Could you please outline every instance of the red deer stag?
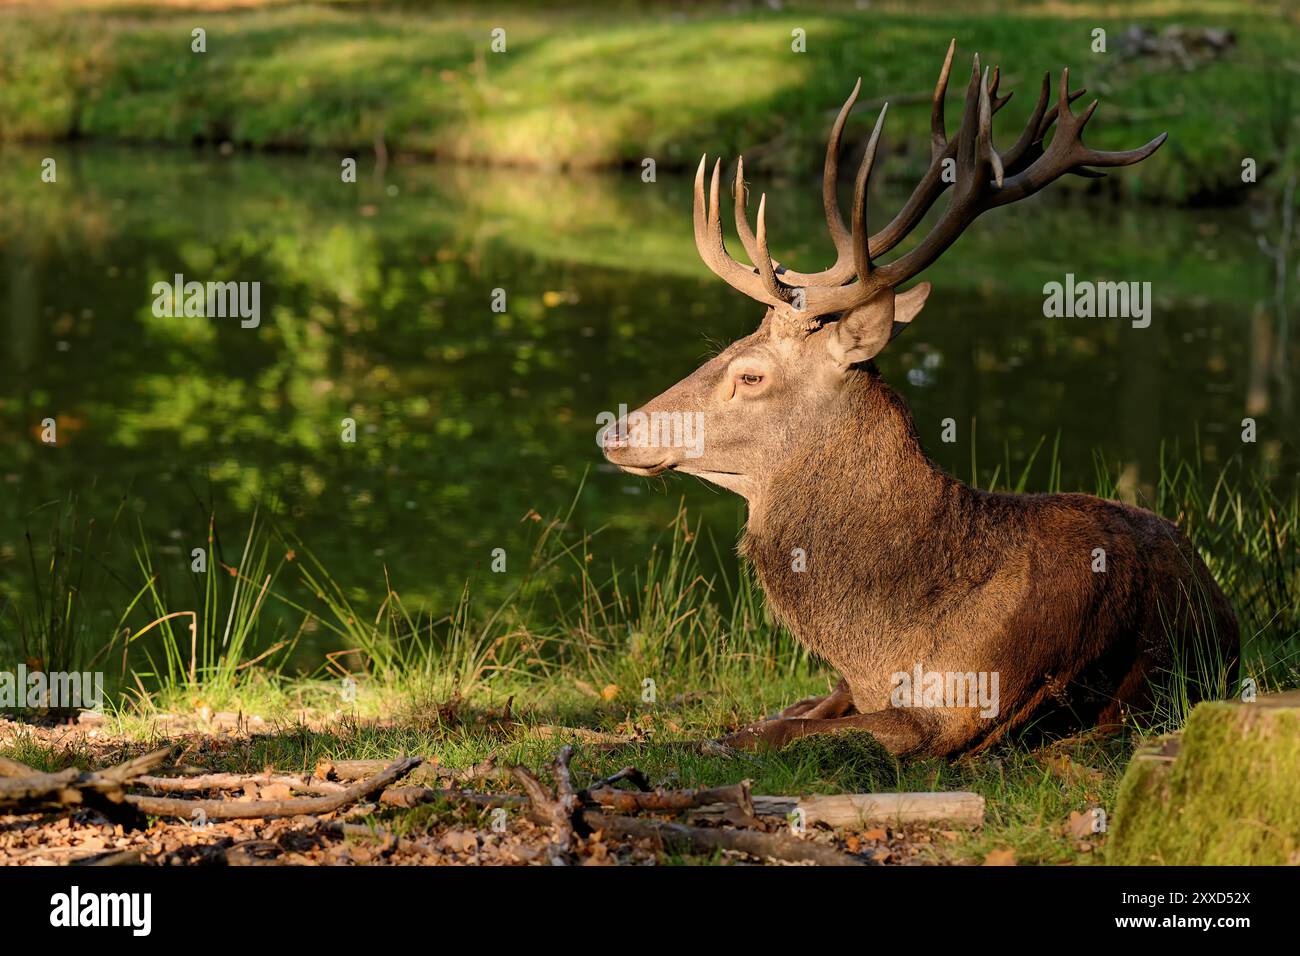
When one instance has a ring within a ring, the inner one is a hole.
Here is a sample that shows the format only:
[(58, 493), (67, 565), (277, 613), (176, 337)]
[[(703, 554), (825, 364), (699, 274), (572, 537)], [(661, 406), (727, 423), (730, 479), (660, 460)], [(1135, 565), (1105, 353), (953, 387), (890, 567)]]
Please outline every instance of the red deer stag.
[[(880, 112), (855, 181), (851, 230), (846, 228), (836, 201), (840, 134), (860, 88), (860, 80), (834, 122), (824, 165), (823, 202), (838, 260), (822, 273), (796, 273), (769, 257), (764, 198), (758, 204), (756, 232), (747, 225), (743, 165), (738, 162), (734, 196), (736, 229), (754, 268), (732, 259), (724, 245), (719, 206), (719, 161), (714, 168), (706, 207), (703, 159), (695, 180), (694, 229), (698, 250), (713, 273), (768, 308), (760, 326), (601, 436), (605, 457), (628, 473), (644, 476), (681, 471), (743, 495), (750, 511), (741, 551), (755, 567), (771, 608), (800, 641), (835, 667), (842, 679), (827, 697), (807, 699), (724, 739), (735, 746), (777, 746), (804, 734), (855, 728), (868, 730), (891, 752), (942, 755), (987, 746), (1030, 721), (1049, 727), (1048, 714), (1109, 727), (1156, 702), (1155, 685), (1179, 672), (1191, 700), (1235, 679), (1238, 636), (1234, 612), (1191, 544), (1175, 525), (1144, 509), (1081, 494), (1024, 495), (980, 492), (945, 474), (925, 456), (904, 401), (884, 383), (871, 360), (923, 309), (930, 284), (895, 290), (935, 261), (980, 213), (1030, 196), (1066, 173), (1100, 175), (1086, 168), (1126, 166), (1148, 158), (1165, 141), (1164, 133), (1139, 149), (1110, 153), (1085, 147), (1080, 136), (1098, 103), (1074, 115), (1066, 70), (1051, 110), (1049, 75), (1026, 127), (1008, 151), (994, 148), (990, 119), (1006, 102), (975, 57), (958, 134), (946, 137), (943, 107), (955, 40), (933, 93), (931, 165), (894, 220), (867, 238), (868, 184), (886, 111)], [(665, 412), (703, 422), (703, 442), (688, 455), (646, 433)], [(906, 237), (949, 184), (954, 169), (953, 197), (931, 230), (911, 250), (887, 263), (876, 261)], [(987, 677), (994, 699), (976, 701), (975, 681)], [(926, 686), (901, 694), (914, 674)]]

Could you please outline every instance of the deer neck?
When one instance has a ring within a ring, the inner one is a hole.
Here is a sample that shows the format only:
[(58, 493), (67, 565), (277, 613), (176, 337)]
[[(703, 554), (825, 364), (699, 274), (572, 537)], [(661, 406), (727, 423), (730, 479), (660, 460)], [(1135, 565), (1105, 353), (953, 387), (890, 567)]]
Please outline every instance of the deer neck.
[(818, 423), (800, 431), (803, 435), (751, 503), (742, 553), (752, 561), (779, 613), (783, 604), (823, 590), (804, 586), (812, 581), (796, 571), (800, 556), (815, 579), (852, 581), (860, 596), (886, 584), (896, 588), (929, 549), (935, 546), (954, 514), (964, 510), (953, 506), (971, 491), (941, 471), (923, 452), (905, 402), (882, 381), (873, 366), (855, 372), (832, 410), (820, 414)]

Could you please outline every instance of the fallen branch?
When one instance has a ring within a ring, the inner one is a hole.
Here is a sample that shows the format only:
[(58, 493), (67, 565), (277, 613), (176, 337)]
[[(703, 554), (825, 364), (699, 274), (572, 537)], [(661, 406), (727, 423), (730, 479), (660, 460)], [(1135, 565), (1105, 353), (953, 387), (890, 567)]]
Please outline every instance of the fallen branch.
[(615, 783), (626, 779), (643, 792), (647, 792), (652, 789), (646, 775), (636, 767), (629, 766), (623, 768), (611, 775), (593, 783), (588, 789), (595, 790), (606, 787), (610, 787)]
[(552, 829), (553, 839), (548, 854), (553, 862), (563, 862), (563, 854), (569, 850), (574, 832), (602, 831), (615, 837), (652, 838), (665, 846), (675, 846), (698, 852), (731, 850), (793, 862), (810, 862), (826, 865), (861, 865), (861, 861), (837, 850), (782, 833), (766, 833), (743, 829), (709, 828), (611, 814), (582, 807), (580, 800), (600, 797), (638, 809), (684, 809), (696, 805), (702, 794), (724, 795), (736, 805), (752, 809), (747, 783), (706, 791), (685, 791), (650, 793), (619, 791), (604, 787), (578, 794), (572, 786), (569, 768), (573, 747), (563, 747), (552, 765), (556, 789), (553, 797), (533, 774), (520, 766), (512, 770), (528, 795), (531, 819)]
[[(641, 792), (620, 790), (607, 787), (585, 790), (577, 794), (579, 805), (584, 808), (600, 808), (623, 812), (670, 812), (700, 808), (711, 812), (724, 804), (738, 808), (747, 816), (754, 816), (753, 804), (749, 797), (747, 783), (710, 789)], [(482, 809), (531, 807), (529, 797), (510, 794), (485, 793), (459, 789), (443, 789), (408, 786), (387, 788), (379, 797), (380, 804), (404, 808), (442, 801), (472, 805)], [(552, 799), (549, 794), (543, 793), (544, 799)], [(545, 821), (549, 825), (552, 818), (548, 816)], [(530, 785), (523, 784), (527, 791)]]
[(38, 775), (39, 771), (13, 759), (0, 756), (0, 777), (25, 777)]
[(421, 764), (422, 758), (410, 757), (401, 759), (374, 776), (332, 795), (316, 797), (243, 802), (205, 799), (195, 800), (127, 794), (124, 800), (141, 811), (156, 816), (171, 816), (189, 820), (199, 818), (222, 820), (329, 814), (381, 791)]
[(540, 825), (551, 828), (552, 840), (547, 854), (553, 863), (562, 863), (564, 854), (570, 851), (575, 830), (575, 816), (579, 807), (576, 791), (572, 787), (568, 765), (574, 749), (566, 744), (557, 754), (553, 767), (553, 774), (556, 784), (556, 795), (552, 795), (529, 770), (517, 766), (512, 769), (512, 773), (525, 790), (529, 801), (530, 817)]
[(136, 823), (135, 814), (124, 807), (126, 800), (125, 786), (155, 767), (173, 752), (171, 746), (140, 756), (100, 772), (86, 772), (74, 767), (53, 773), (34, 773), (26, 776), (0, 778), (0, 811), (32, 812), (81, 806), (91, 807), (117, 818)]
[(750, 795), (748, 781), (739, 784), (709, 789), (639, 792), (615, 789), (611, 787), (594, 788), (583, 792), (585, 802), (593, 803), (605, 808), (625, 812), (650, 811), (677, 811), (724, 804), (739, 808), (744, 816), (755, 816), (755, 805)]
[(326, 780), (318, 780), (312, 777), (281, 774), (267, 772), (259, 774), (214, 773), (192, 776), (156, 776), (144, 775), (135, 779), (134, 783), (160, 792), (179, 793), (214, 790), (239, 790), (251, 785), (259, 786), (283, 785), (302, 792), (320, 795), (327, 795), (344, 792), (346, 788), (342, 784)]
[[(824, 824), (833, 828), (853, 828), (875, 823), (894, 823), (898, 824), (943, 822), (975, 828), (983, 825), (985, 802), (982, 796), (969, 792), (921, 792), (917, 793), (879, 793), (820, 795), (797, 797), (756, 796), (752, 798), (755, 814), (786, 817), (798, 810), (803, 812), (805, 825)], [(727, 807), (720, 805), (712, 807), (702, 807), (699, 813), (722, 813)]]

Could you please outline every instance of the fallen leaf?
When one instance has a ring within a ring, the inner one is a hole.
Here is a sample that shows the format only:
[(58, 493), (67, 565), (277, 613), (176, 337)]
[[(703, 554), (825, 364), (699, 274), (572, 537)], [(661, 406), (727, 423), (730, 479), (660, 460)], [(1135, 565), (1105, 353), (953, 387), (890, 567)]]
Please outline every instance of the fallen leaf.
[(1094, 820), (1094, 813), (1090, 810), (1085, 812), (1071, 811), (1067, 825), (1069, 833), (1076, 838), (1085, 838), (1093, 834)]
[(619, 687), (614, 684), (608, 684), (601, 691), (600, 696), (606, 701), (612, 701), (619, 695)]

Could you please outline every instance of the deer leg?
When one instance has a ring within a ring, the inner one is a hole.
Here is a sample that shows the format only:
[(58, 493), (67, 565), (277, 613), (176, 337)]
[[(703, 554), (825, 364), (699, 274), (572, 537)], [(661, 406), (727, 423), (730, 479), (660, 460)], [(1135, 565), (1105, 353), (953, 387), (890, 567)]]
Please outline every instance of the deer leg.
[(785, 708), (767, 720), (801, 717), (806, 718), (825, 718), (845, 716), (853, 711), (853, 698), (846, 681), (843, 678), (829, 695), (808, 697)]
[(931, 730), (911, 709), (887, 709), (864, 714), (853, 714), (833, 718), (813, 717), (777, 718), (752, 725), (721, 739), (723, 745), (744, 749), (777, 749), (800, 737), (812, 734), (857, 729), (869, 731), (890, 753), (901, 754), (919, 749), (931, 735)]

